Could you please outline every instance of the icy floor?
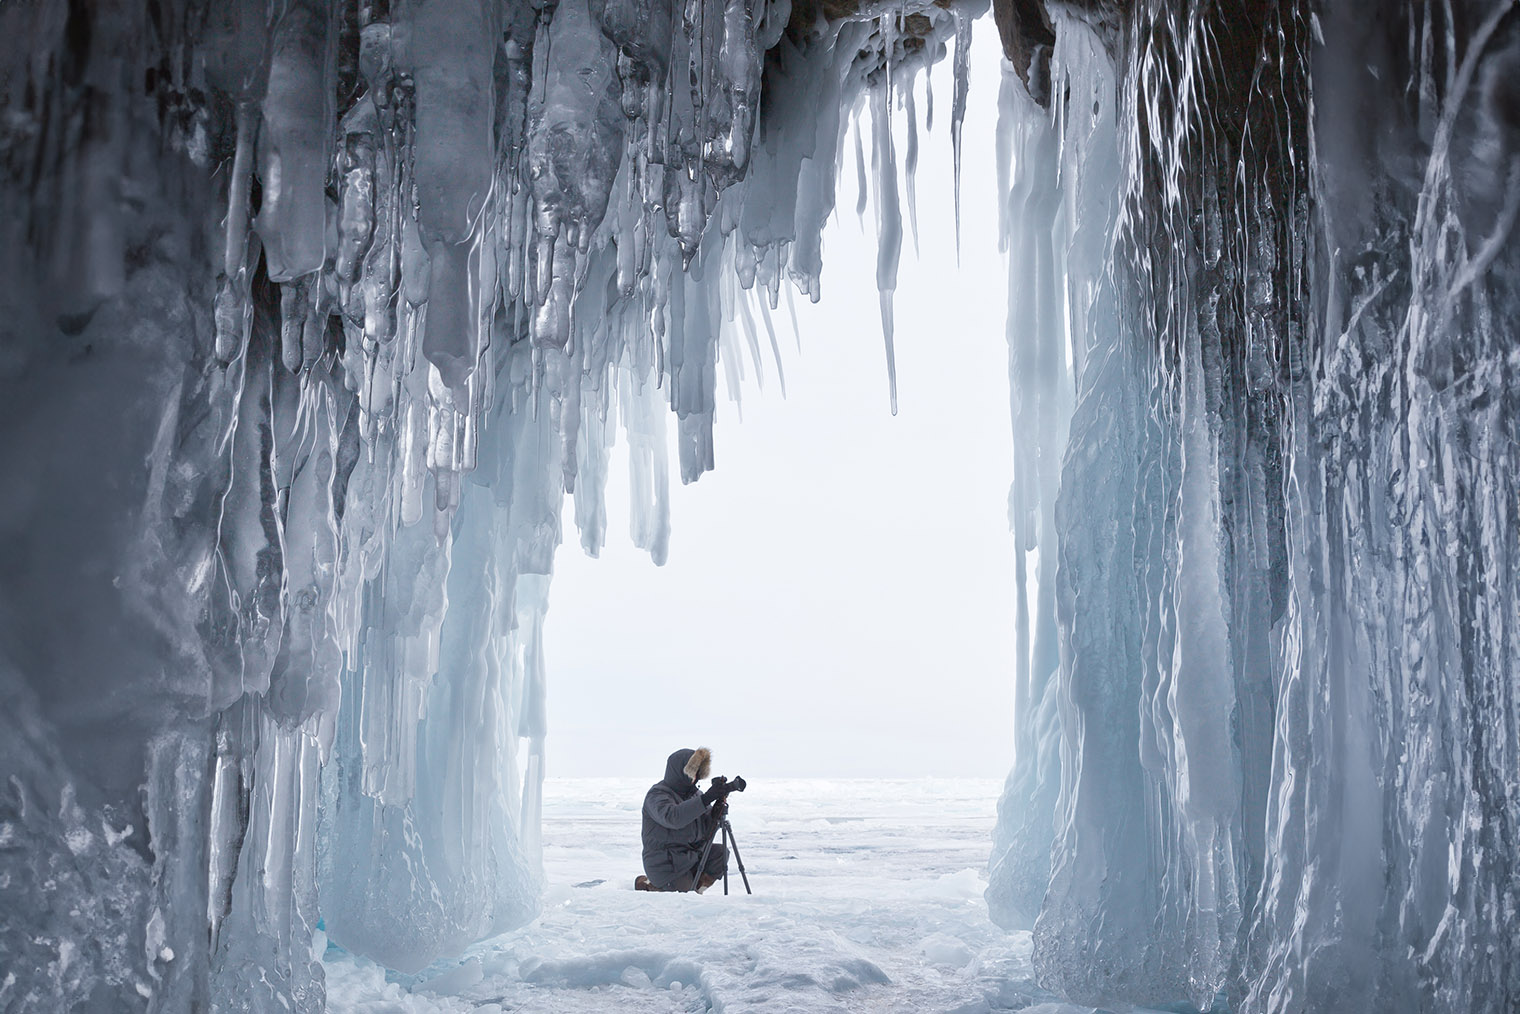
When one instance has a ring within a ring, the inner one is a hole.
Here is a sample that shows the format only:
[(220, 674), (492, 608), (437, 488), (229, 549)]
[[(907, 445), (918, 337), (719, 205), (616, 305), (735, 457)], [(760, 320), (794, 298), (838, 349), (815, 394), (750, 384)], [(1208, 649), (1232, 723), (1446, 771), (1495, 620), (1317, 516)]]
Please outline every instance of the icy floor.
[(734, 867), (728, 897), (716, 886), (703, 896), (635, 893), (631, 884), (639, 869), (639, 808), (647, 782), (625, 780), (555, 780), (547, 784), (543, 826), (546, 890), (543, 916), (521, 930), (479, 944), (462, 960), (436, 966), (414, 978), (400, 978), (331, 947), (326, 958), (330, 1011), (372, 1014), (628, 1012), (973, 1012), (1022, 1008), (1030, 1014), (1077, 1014), (1091, 1009), (1055, 1004), (1029, 980), (1029, 934), (1003, 932), (989, 921), (982, 895), (999, 783), (989, 780), (758, 781), (732, 804), (731, 821), (755, 894), (746, 897)]

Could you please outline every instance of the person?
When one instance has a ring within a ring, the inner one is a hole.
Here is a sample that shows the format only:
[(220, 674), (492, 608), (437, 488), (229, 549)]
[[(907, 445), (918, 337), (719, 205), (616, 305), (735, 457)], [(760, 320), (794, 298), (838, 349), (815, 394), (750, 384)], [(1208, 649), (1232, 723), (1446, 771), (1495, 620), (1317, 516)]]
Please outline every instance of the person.
[(668, 758), (664, 778), (647, 790), (642, 811), (643, 874), (635, 880), (635, 890), (703, 892), (725, 874), (729, 852), (722, 843), (713, 842), (705, 867), (698, 871), (702, 851), (723, 816), (723, 787), (714, 783), (704, 792), (699, 792), (697, 783), (710, 775), (711, 752), (705, 748), (676, 750)]

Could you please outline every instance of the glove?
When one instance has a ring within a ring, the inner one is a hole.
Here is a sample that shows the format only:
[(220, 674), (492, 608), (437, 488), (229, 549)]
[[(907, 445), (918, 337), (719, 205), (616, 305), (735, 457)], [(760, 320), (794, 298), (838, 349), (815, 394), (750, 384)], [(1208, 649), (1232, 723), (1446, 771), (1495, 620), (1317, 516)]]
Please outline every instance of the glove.
[(707, 790), (701, 794), (704, 804), (711, 805), (714, 801), (723, 799), (726, 795), (726, 784), (727, 780), (725, 776), (716, 776)]

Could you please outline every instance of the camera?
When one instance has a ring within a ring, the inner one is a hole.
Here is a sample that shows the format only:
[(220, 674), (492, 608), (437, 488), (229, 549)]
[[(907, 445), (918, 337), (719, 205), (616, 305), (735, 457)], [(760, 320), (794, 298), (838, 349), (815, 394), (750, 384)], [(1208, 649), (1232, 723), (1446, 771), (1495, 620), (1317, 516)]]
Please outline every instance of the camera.
[(712, 787), (718, 790), (718, 799), (726, 799), (731, 792), (743, 792), (748, 785), (742, 776), (737, 776), (731, 780), (723, 776), (714, 776), (711, 781)]

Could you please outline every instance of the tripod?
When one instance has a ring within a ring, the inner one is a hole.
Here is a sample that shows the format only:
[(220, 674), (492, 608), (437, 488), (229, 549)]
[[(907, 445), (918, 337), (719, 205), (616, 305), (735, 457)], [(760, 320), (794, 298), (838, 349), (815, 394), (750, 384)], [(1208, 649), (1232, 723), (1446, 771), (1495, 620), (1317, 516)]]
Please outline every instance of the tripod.
[[(704, 845), (697, 867), (693, 874), (693, 883), (703, 875), (715, 839), (721, 830), (724, 845), (733, 856), (737, 865), (747, 893), (752, 894), (742, 858), (739, 852), (727, 815), (726, 799), (721, 805), (721, 810), (715, 809), (714, 815), (717, 822)], [(723, 876), (723, 889), (725, 897), (729, 892), (729, 879), (726, 865)]]

